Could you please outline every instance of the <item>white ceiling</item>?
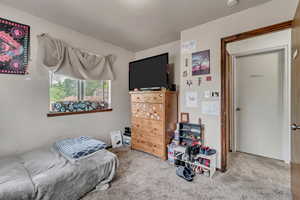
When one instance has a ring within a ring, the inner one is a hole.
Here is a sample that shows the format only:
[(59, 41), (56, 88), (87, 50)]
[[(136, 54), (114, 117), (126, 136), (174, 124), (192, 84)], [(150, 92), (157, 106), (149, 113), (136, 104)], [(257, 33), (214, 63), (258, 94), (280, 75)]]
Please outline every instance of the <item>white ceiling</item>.
[(270, 1), (271, 0), (240, 0), (240, 4), (232, 9), (226, 6), (227, 0), (0, 0), (0, 2), (25, 11), (53, 22), (73, 29), (83, 33), (119, 46), (135, 52), (180, 39), (180, 31), (215, 19), (220, 18), (245, 9)]

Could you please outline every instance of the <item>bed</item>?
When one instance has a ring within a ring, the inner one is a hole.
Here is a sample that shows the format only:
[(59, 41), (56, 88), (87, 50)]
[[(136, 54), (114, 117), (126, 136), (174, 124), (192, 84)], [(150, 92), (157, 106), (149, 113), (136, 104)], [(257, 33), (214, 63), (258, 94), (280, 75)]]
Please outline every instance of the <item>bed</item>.
[(77, 200), (95, 188), (95, 187), (107, 184), (112, 181), (113, 177), (115, 176), (118, 165), (118, 160), (116, 155), (104, 149), (96, 152), (92, 155), (84, 159), (79, 160), (73, 163), (68, 160), (53, 148), (42, 148), (21, 155), (8, 157), (0, 159), (0, 200)]

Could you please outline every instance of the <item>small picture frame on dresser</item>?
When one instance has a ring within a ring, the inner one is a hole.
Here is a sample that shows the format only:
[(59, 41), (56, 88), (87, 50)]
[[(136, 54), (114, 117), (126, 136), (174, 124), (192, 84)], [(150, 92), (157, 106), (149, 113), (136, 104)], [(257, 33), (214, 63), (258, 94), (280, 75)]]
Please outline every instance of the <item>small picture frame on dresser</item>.
[(189, 113), (181, 113), (181, 122), (184, 123), (189, 123)]

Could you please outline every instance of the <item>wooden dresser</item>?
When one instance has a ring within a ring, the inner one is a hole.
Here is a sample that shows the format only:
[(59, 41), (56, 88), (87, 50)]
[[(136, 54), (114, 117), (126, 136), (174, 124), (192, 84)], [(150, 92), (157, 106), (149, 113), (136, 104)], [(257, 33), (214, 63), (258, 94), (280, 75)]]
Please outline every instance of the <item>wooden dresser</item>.
[(177, 92), (165, 91), (139, 91), (135, 92), (130, 92), (131, 98), (132, 127), (132, 149), (142, 151), (154, 155), (163, 159), (167, 159), (167, 145), (170, 141), (172, 132), (175, 130), (177, 121), (178, 110), (178, 106), (177, 101), (178, 97)]

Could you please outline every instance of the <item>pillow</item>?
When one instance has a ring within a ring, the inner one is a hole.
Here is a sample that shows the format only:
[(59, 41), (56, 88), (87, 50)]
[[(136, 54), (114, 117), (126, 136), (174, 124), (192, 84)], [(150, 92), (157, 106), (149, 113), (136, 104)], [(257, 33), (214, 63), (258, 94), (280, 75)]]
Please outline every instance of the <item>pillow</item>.
[(75, 161), (77, 160), (86, 158), (90, 156), (98, 151), (106, 148), (107, 146), (104, 142), (84, 136), (80, 136), (82, 137), (61, 140), (54, 143), (54, 148), (60, 153), (67, 159), (70, 161)]

